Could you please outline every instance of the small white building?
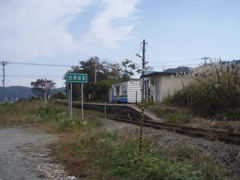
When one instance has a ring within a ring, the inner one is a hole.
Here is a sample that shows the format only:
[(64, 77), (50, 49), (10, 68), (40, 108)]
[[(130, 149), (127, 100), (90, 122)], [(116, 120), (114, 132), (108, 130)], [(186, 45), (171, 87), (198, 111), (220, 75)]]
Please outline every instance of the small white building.
[(132, 79), (129, 81), (116, 84), (115, 83), (109, 91), (109, 102), (115, 102), (132, 103), (141, 102), (141, 88), (140, 79)]
[(147, 74), (142, 77), (147, 78), (149, 78), (149, 87), (151, 92), (152, 100), (152, 101), (156, 103), (164, 101), (163, 100), (163, 99), (170, 95), (172, 95), (179, 90), (183, 88), (184, 85), (185, 87), (188, 83), (192, 81), (192, 78), (188, 76), (183, 75), (185, 74), (189, 74), (190, 73), (190, 69), (187, 67), (180, 67), (178, 68), (172, 69), (168, 69), (162, 72), (154, 72)]

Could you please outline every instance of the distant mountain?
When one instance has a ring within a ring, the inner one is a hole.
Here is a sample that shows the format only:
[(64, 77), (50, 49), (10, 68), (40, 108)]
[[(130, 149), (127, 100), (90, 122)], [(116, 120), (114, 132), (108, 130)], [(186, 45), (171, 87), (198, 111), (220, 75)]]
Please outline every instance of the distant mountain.
[(180, 66), (176, 68), (171, 68), (164, 70), (164, 72), (171, 73), (180, 73), (180, 74), (185, 72), (186, 73), (190, 73), (191, 71), (189, 67), (182, 66), (181, 68)]
[[(18, 99), (23, 97), (27, 95), (33, 96), (35, 94), (33, 94), (31, 89), (30, 87), (18, 86), (11, 86), (9, 87), (5, 87), (5, 97), (9, 97), (14, 99), (18, 98)], [(59, 91), (64, 92), (62, 93), (66, 94), (64, 90), (65, 90), (65, 87), (61, 87), (63, 88), (58, 88), (53, 90), (52, 94), (57, 93)], [(4, 87), (0, 86), (0, 99), (3, 99), (3, 88)]]

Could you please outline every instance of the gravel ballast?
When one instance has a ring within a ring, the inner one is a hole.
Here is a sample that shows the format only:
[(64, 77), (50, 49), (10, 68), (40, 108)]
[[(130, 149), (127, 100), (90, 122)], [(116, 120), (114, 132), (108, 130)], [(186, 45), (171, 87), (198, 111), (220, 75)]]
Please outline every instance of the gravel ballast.
[[(165, 130), (157, 130), (152, 128), (144, 127), (143, 130), (143, 139), (147, 138), (151, 140), (157, 147), (161, 148), (165, 148), (171, 146), (182, 145), (186, 145), (201, 152), (204, 156), (208, 157), (214, 161), (218, 162), (227, 172), (229, 176), (233, 179), (240, 179), (240, 146), (227, 144), (216, 140), (214, 141), (186, 136), (176, 133)], [(118, 131), (127, 135), (139, 136), (140, 128), (139, 126), (122, 122), (106, 120), (103, 122), (107, 125), (105, 126), (107, 131), (113, 131), (118, 130)]]

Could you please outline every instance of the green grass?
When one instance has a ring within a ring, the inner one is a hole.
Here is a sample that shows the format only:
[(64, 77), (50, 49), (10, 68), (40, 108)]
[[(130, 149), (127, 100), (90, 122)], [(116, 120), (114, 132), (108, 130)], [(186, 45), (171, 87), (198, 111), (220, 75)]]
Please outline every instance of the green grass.
[(187, 110), (182, 110), (178, 112), (171, 112), (165, 109), (161, 109), (161, 107), (156, 105), (152, 106), (149, 106), (148, 109), (153, 112), (156, 113), (157, 116), (161, 118), (163, 118), (164, 122), (169, 123), (173, 123), (184, 124), (190, 122), (191, 118), (191, 113)]
[[(181, 179), (223, 179), (223, 171), (219, 170), (216, 165), (208, 158), (203, 157), (199, 151), (192, 149), (186, 145), (182, 146), (169, 147), (168, 149), (164, 150), (151, 146), (151, 144), (144, 140), (142, 153), (139, 153), (138, 148), (139, 143), (137, 138), (128, 138), (124, 135), (122, 135), (117, 132), (97, 132), (96, 134), (88, 133), (79, 137), (72, 142), (64, 145), (69, 151), (69, 156), (76, 161), (81, 162), (84, 160), (86, 166), (94, 170), (94, 172), (87, 175), (85, 174), (89, 179), (129, 179), (133, 180), (146, 179)], [(81, 170), (86, 168), (74, 167), (71, 173), (76, 174), (84, 174)]]
[[(70, 121), (69, 113), (68, 112), (65, 107), (48, 104), (50, 105), (40, 106), (37, 110), (37, 112), (33, 115), (36, 116), (35, 120), (39, 118), (39, 123), (46, 122), (52, 125), (57, 131), (58, 132), (69, 132), (75, 129), (76, 130), (89, 130), (100, 126), (103, 124), (99, 121), (93, 120), (89, 118), (84, 118), (84, 120), (82, 120), (80, 112), (76, 110), (73, 113), (72, 117), (72, 121)], [(85, 122), (87, 125), (86, 127), (84, 124)]]
[(79, 111), (73, 111), (73, 120), (74, 121), (70, 122), (70, 118), (66, 106), (48, 103), (48, 104), (37, 102), (31, 102), (31, 103), (23, 101), (19, 101), (11, 104), (6, 103), (4, 104), (0, 104), (0, 125), (23, 124), (29, 124), (42, 126), (43, 128), (47, 127), (48, 131), (52, 132), (56, 131), (57, 132), (69, 132), (75, 129), (81, 129), (85, 130), (95, 128), (101, 126), (101, 122), (87, 118), (84, 118), (88, 126), (84, 126), (82, 122), (81, 116)]
[[(0, 121), (2, 124), (21, 123), (30, 123), (37, 127), (42, 126), (52, 132), (63, 132), (64, 136), (52, 147), (54, 156), (59, 160), (63, 161), (69, 174), (77, 176), (78, 178), (97, 179), (186, 179), (223, 179), (223, 173), (211, 159), (202, 156), (200, 152), (187, 146), (180, 146), (170, 147), (165, 150), (155, 146), (151, 143), (144, 139), (143, 142), (142, 153), (139, 153), (139, 141), (138, 137), (132, 137), (116, 132), (103, 132), (98, 127), (102, 125), (100, 121), (86, 118), (87, 126), (82, 125), (81, 111), (75, 110), (73, 116), (73, 123), (70, 122), (68, 112), (65, 106), (58, 106), (54, 104), (29, 103), (25, 102), (16, 102), (18, 103), (0, 105), (0, 113), (1, 111)], [(188, 112), (180, 112), (183, 119), (188, 117)], [(165, 116), (165, 112), (159, 111), (155, 111)]]
[(148, 104), (146, 100), (143, 102), (137, 103), (137, 106), (141, 109), (144, 105), (144, 108), (148, 108), (151, 104), (149, 100)]

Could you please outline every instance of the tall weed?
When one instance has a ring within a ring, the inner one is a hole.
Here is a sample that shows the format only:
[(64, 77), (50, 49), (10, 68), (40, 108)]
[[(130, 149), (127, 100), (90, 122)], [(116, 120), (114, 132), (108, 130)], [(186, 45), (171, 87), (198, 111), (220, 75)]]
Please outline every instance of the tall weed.
[(210, 63), (199, 67), (193, 70), (192, 74), (187, 76), (191, 76), (192, 82), (185, 87), (181, 90), (177, 92), (172, 96), (165, 99), (165, 103), (170, 104), (185, 106), (190, 105), (189, 98), (189, 94), (192, 93), (193, 106), (192, 107), (193, 111), (200, 115), (207, 116), (212, 116), (218, 113), (228, 113), (240, 108), (240, 65), (233, 62), (227, 63), (215, 62), (214, 64), (212, 61)]
[(31, 104), (25, 101), (18, 101), (14, 103), (8, 103), (0, 104), (0, 125), (5, 125), (22, 123), (29, 121), (27, 119), (28, 114), (33, 111), (34, 108), (35, 110), (35, 105), (36, 104), (32, 103)]
[(47, 104), (39, 102), (31, 102), (31, 103), (23, 101), (19, 101), (11, 104), (10, 103), (0, 104), (0, 125), (19, 124), (28, 123), (37, 125), (46, 130), (50, 132), (62, 132), (76, 130), (78, 129), (87, 130), (95, 128), (101, 126), (101, 122), (96, 120), (88, 119), (90, 118), (85, 118), (86, 123), (87, 121), (87, 126), (84, 126), (80, 115), (78, 111), (74, 109), (73, 116), (73, 121), (71, 122), (67, 111), (65, 106), (54, 104), (50, 104), (52, 103)]
[[(116, 132), (98, 132), (94, 133), (89, 133), (83, 134), (73, 141), (63, 146), (68, 149), (69, 157), (64, 157), (67, 159), (74, 159), (74, 161), (80, 162), (84, 161), (83, 165), (95, 170), (90, 176), (90, 179), (102, 179), (99, 177), (104, 177), (103, 179), (159, 179), (221, 179), (223, 176), (217, 168), (215, 164), (202, 157), (201, 154), (187, 146), (169, 147), (166, 151), (157, 149), (152, 147), (151, 143), (144, 141), (142, 151), (140, 154), (138, 150), (139, 143), (137, 138), (129, 138)], [(85, 168), (78, 166), (73, 167), (69, 165), (69, 167), (72, 167), (71, 174), (87, 174)]]

